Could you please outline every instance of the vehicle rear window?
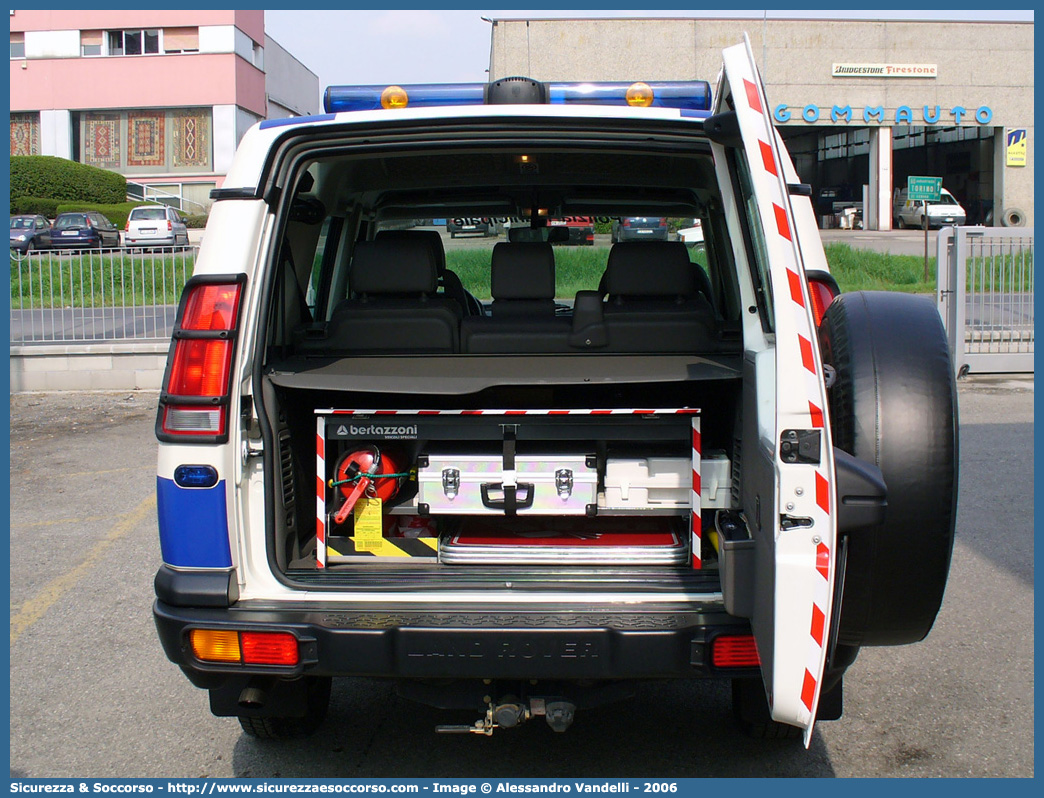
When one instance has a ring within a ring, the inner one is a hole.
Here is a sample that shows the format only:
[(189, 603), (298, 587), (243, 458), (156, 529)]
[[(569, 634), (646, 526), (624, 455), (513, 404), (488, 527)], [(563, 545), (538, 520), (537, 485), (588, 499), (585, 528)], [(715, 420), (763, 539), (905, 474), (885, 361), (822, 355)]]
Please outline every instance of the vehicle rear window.
[(87, 218), (86, 214), (63, 214), (58, 216), (54, 224), (55, 228), (77, 227), (87, 225)]
[(166, 218), (166, 209), (159, 207), (154, 208), (136, 208), (131, 211), (130, 218), (134, 220), (162, 220)]

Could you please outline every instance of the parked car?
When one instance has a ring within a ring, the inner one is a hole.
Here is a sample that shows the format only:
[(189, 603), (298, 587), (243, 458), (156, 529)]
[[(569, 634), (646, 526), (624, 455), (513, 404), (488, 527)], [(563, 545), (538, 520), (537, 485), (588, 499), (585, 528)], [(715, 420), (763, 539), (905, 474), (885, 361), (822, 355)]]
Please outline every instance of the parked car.
[[(966, 218), (965, 210), (948, 190), (942, 187), (939, 201), (927, 203), (928, 227), (934, 228), (950, 225), (964, 225)], [(894, 223), (897, 228), (920, 228), (924, 227), (925, 202), (921, 200), (910, 200), (906, 188), (896, 190), (894, 200), (893, 211)]]
[(613, 222), (612, 227), (612, 242), (616, 243), (625, 241), (648, 240), (668, 241), (668, 229), (666, 217), (624, 217)]
[(594, 242), (594, 218), (586, 216), (571, 216), (548, 220), (549, 226), (562, 226), (567, 228), (569, 232), (569, 239), (563, 243), (571, 245), (593, 246)]
[(137, 206), (129, 213), (125, 229), (124, 243), (126, 247), (185, 246), (189, 244), (188, 228), (184, 220), (174, 208), (164, 205)]
[[(246, 734), (271, 738), (315, 733), (328, 710), (332, 679), (363, 676), (393, 681), (402, 696), (446, 709), (473, 710), (476, 722), (441, 730), (489, 735), (535, 718), (561, 733), (587, 708), (630, 696), (643, 679), (726, 680), (740, 728), (759, 737), (810, 736), (815, 723), (841, 717), (845, 673), (862, 646), (911, 644), (927, 636), (942, 602), (954, 539), (957, 475), (956, 387), (947, 338), (934, 301), (898, 292), (839, 293), (829, 270), (812, 206), (773, 121), (749, 44), (726, 48), (719, 95), (705, 82), (632, 85), (632, 96), (653, 92), (652, 107), (628, 107), (626, 85), (554, 84), (514, 77), (482, 86), (389, 86), (402, 108), (374, 111), (382, 87), (330, 87), (323, 115), (259, 123), (245, 133), (215, 204), (196, 269), (181, 297), (157, 410), (157, 516), (162, 564), (155, 578), (154, 618), (164, 653), (193, 684), (210, 692), (209, 711), (238, 720)], [(560, 207), (595, 216), (640, 212), (699, 219), (709, 246), (697, 269), (683, 242), (643, 239), (666, 234), (666, 224), (612, 246), (606, 259), (558, 251), (549, 243), (567, 230), (540, 224)], [(378, 234), (382, 218), (486, 216), (511, 218), (510, 237), (476, 259), (426, 229)], [(450, 292), (454, 266), (464, 287), (482, 286), (491, 300), (476, 314)], [(858, 705), (887, 723), (889, 703)], [(707, 707), (678, 707), (679, 728)], [(483, 167), (461, 170), (463, 152)], [(590, 103), (592, 89), (612, 108)]]
[(10, 218), (10, 249), (24, 254), (34, 250), (50, 248), (51, 244), (51, 225), (48, 219), (42, 215), (17, 215)]
[(677, 232), (678, 239), (686, 244), (687, 247), (692, 248), (704, 245), (704, 237), (701, 219), (697, 218), (683, 220), (684, 226), (679, 228)]
[(496, 235), (496, 227), (488, 219), (468, 217), (469, 218), (447, 218), (446, 229), (452, 239), (459, 235), (467, 235), (487, 237), (492, 235)]
[(56, 248), (78, 247), (101, 248), (115, 248), (121, 245), (121, 235), (119, 229), (102, 214), (96, 211), (70, 212), (58, 214), (52, 226), (51, 244)]

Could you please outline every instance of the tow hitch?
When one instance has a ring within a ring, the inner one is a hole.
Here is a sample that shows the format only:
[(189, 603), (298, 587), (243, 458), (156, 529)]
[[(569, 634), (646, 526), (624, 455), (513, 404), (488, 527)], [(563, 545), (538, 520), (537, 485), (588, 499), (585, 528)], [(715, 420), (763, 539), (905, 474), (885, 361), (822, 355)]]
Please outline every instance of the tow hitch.
[(492, 736), (495, 728), (513, 728), (534, 717), (543, 716), (550, 727), (557, 732), (564, 732), (573, 723), (576, 707), (573, 703), (561, 699), (531, 698), (527, 704), (514, 696), (506, 696), (496, 705), (489, 699), (484, 717), (478, 720), (472, 725), (438, 725), (435, 732), (449, 734), (468, 733)]

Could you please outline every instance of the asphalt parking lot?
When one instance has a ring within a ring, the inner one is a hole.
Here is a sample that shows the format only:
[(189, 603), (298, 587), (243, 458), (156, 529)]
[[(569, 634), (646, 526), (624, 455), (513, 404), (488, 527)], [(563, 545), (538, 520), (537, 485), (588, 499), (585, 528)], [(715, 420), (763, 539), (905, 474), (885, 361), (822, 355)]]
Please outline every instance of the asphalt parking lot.
[(437, 723), (469, 723), (476, 719), (405, 702), (384, 681), (342, 680), (336, 683), (329, 717), (314, 738), (278, 745), (244, 736), (234, 720), (210, 716), (205, 693), (193, 688), (160, 651), (150, 615), (152, 578), (160, 562), (155, 522), (155, 393), (13, 395), (11, 399), (11, 523), (10, 752), (12, 777), (406, 777), (581, 776), (1030, 777), (1034, 775), (1033, 584), (1033, 382), (1029, 379), (974, 379), (961, 382), (961, 485), (957, 540), (944, 607), (929, 638), (916, 646), (864, 649), (846, 679), (845, 718), (818, 726), (809, 751), (795, 742), (747, 740), (730, 721), (728, 688), (718, 684), (668, 682), (645, 685), (633, 700), (579, 714), (573, 727), (561, 737), (539, 722), (489, 737), (434, 735)]

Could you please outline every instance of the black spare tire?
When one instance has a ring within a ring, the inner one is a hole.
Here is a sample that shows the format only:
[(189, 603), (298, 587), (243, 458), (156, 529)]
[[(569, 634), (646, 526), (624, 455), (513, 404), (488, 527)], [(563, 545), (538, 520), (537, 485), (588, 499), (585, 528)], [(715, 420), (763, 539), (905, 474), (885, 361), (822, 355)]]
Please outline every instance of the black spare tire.
[(958, 425), (956, 388), (947, 339), (937, 310), (928, 298), (889, 292), (855, 292), (838, 296), (828, 308), (819, 330), (824, 360), (837, 375), (828, 395), (834, 446), (880, 468), (887, 488), (887, 506), (882, 525), (855, 531), (849, 535), (837, 642), (848, 645), (894, 645), (916, 642), (927, 636), (941, 605), (952, 553), (958, 480)]

